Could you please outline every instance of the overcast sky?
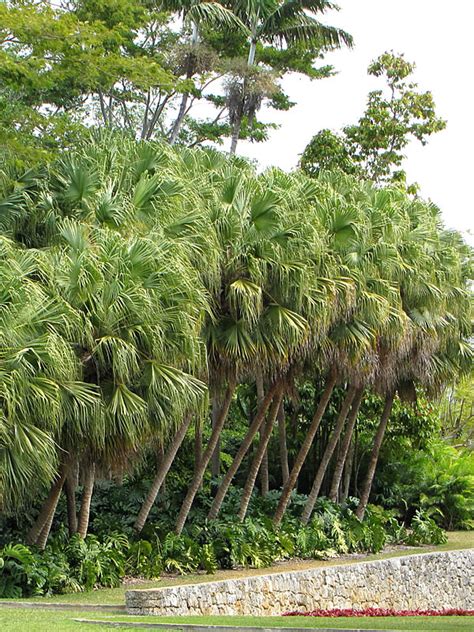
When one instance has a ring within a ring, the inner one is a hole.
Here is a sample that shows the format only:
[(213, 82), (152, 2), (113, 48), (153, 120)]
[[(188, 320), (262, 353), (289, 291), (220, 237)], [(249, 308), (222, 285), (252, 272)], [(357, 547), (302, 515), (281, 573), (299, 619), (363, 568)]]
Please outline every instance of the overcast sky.
[(260, 144), (240, 143), (238, 152), (256, 159), (262, 165), (276, 165), (286, 169), (294, 168), (300, 154), (314, 133), (323, 128), (338, 129), (357, 120), (364, 110), (368, 91), (379, 85), (376, 79), (367, 77), (366, 69), (371, 60), (387, 50), (404, 53), (407, 60), (416, 62), (415, 78), (421, 89), (433, 91), (438, 113), (449, 122), (446, 130), (432, 136), (425, 147), (413, 142), (408, 149), (405, 165), (409, 180), (419, 182), (422, 196), (432, 199), (441, 209), (447, 226), (471, 232), (467, 239), (474, 244), (474, 196), (470, 190), (474, 179), (473, 161), (474, 141), (473, 73), (474, 49), (472, 32), (474, 17), (474, 0), (376, 0), (339, 0), (340, 12), (325, 14), (326, 23), (343, 27), (353, 35), (356, 48), (328, 54), (325, 61), (334, 65), (338, 73), (335, 77), (313, 82), (297, 76), (288, 77), (283, 84), (296, 105), (290, 112), (264, 111), (265, 120), (280, 123), (282, 128), (272, 132), (269, 142)]

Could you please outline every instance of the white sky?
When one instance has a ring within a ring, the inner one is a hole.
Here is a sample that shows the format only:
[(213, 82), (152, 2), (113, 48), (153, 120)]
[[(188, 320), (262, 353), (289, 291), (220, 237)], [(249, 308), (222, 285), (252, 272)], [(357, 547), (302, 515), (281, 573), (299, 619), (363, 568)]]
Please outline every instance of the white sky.
[(292, 170), (305, 146), (314, 134), (322, 128), (339, 129), (346, 124), (356, 122), (364, 110), (367, 93), (377, 85), (378, 80), (367, 76), (366, 70), (371, 60), (387, 50), (405, 54), (406, 60), (416, 62), (415, 79), (422, 90), (431, 90), (434, 96), (438, 114), (449, 121), (446, 130), (432, 136), (425, 147), (413, 142), (408, 148), (405, 166), (409, 181), (420, 183), (422, 196), (433, 200), (441, 209), (447, 226), (472, 233), (464, 236), (474, 245), (474, 195), (469, 192), (474, 175), (473, 164), (474, 136), (473, 78), (474, 48), (472, 29), (474, 18), (474, 0), (346, 0), (339, 0), (340, 12), (327, 14), (323, 19), (326, 23), (343, 27), (354, 36), (355, 49), (339, 51), (327, 55), (325, 62), (334, 65), (338, 73), (335, 77), (313, 82), (297, 76), (286, 77), (284, 85), (296, 106), (287, 112), (265, 111), (265, 120), (280, 123), (281, 128), (272, 132), (268, 142), (260, 144), (239, 143), (238, 153), (254, 158), (263, 166), (275, 165)]

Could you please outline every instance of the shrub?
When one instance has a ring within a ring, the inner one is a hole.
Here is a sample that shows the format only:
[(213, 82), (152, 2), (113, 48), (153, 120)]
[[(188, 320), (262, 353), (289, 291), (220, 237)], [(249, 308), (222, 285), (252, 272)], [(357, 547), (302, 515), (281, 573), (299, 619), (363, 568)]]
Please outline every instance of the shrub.
[(44, 552), (19, 544), (9, 544), (0, 550), (0, 597), (21, 597), (118, 586), (126, 575), (155, 579), (163, 572), (184, 574), (199, 571), (214, 572), (219, 568), (253, 567), (258, 568), (269, 566), (277, 561), (292, 557), (318, 559), (355, 552), (379, 552), (386, 543), (439, 544), (446, 542), (446, 536), (434, 519), (437, 510), (433, 509), (416, 512), (410, 530), (400, 524), (392, 512), (369, 504), (364, 520), (360, 521), (354, 513), (358, 501), (352, 498), (344, 505), (338, 505), (322, 498), (317, 503), (314, 515), (309, 524), (303, 526), (297, 517), (289, 515), (280, 527), (276, 527), (270, 519), (263, 517), (249, 518), (243, 523), (227, 519), (191, 525), (185, 533), (178, 535), (172, 532), (161, 535), (158, 528), (149, 537), (136, 540), (130, 539), (123, 533), (113, 532), (101, 538), (91, 535), (83, 539), (76, 535), (69, 538), (64, 530), (59, 530)]

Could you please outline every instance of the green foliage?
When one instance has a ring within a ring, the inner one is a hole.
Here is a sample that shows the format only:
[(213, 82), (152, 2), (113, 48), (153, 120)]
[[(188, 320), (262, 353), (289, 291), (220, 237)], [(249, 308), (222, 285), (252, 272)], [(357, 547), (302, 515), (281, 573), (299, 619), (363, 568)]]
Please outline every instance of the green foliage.
[(443, 437), (457, 447), (461, 446), (472, 449), (474, 445), (474, 375), (471, 373), (456, 384), (447, 386), (442, 396), (439, 408), (440, 412)]
[(159, 577), (163, 569), (161, 556), (157, 545), (154, 546), (150, 541), (141, 539), (130, 544), (125, 569), (126, 575), (143, 577), (149, 579)]
[[(234, 66), (246, 63), (254, 18), (260, 15), (258, 63), (274, 77), (295, 71), (317, 79), (331, 74), (331, 66), (316, 67), (326, 50), (351, 42), (350, 36), (339, 28), (323, 26), (313, 15), (332, 6), (327, 2), (312, 6), (291, 2), (255, 3), (246, 7), (238, 3), (194, 2), (183, 5), (167, 2), (158, 5), (142, 0), (76, 0), (58, 4), (28, 0), (10, 0), (0, 3), (0, 123), (0, 140), (14, 162), (29, 164), (54, 155), (62, 148), (70, 147), (90, 125), (124, 130), (132, 137), (147, 139), (161, 137), (193, 146), (209, 139), (219, 142), (231, 132), (228, 122), (231, 106), (222, 87), (215, 95), (211, 91), (221, 77), (231, 77)], [(249, 121), (243, 136), (256, 140), (265, 140), (271, 124)], [(190, 113), (192, 107), (204, 101), (208, 103), (212, 116), (195, 120)], [(287, 110), (292, 102), (279, 88), (279, 98), (269, 100), (270, 106)], [(210, 109), (218, 102), (217, 116)]]
[(68, 540), (60, 533), (43, 552), (31, 547), (27, 547), (21, 544), (7, 545), (0, 550), (0, 564), (2, 568), (0, 583), (0, 597), (4, 598), (23, 597), (89, 590), (100, 586), (107, 587), (118, 586), (123, 579), (129, 546), (127, 538), (121, 534), (112, 534), (100, 541), (94, 536), (88, 536), (85, 540), (75, 536)]
[(275, 527), (270, 519), (263, 517), (248, 519), (241, 523), (228, 519), (193, 525), (185, 534), (179, 535), (169, 532), (162, 537), (156, 536), (149, 540), (143, 539), (131, 540), (123, 534), (113, 533), (100, 539), (90, 535), (83, 539), (76, 535), (68, 539), (62, 532), (57, 535), (43, 552), (18, 544), (8, 544), (0, 550), (0, 597), (9, 598), (87, 590), (99, 587), (117, 587), (126, 575), (150, 579), (157, 578), (163, 573), (179, 574), (194, 573), (201, 570), (211, 574), (219, 568), (265, 568), (278, 561), (294, 557), (306, 559), (326, 559), (340, 554), (357, 553), (379, 553), (387, 543), (424, 544), (444, 544), (446, 536), (427, 511), (417, 511), (408, 530), (398, 523), (393, 514), (375, 506), (370, 506), (362, 522), (355, 515), (356, 500), (342, 506), (320, 498), (317, 504), (313, 518), (308, 525), (302, 525), (296, 517), (286, 520), (281, 527)]
[(1, 568), (0, 585), (0, 596), (4, 598), (13, 598), (74, 591), (80, 589), (80, 583), (71, 571), (66, 555), (60, 551), (49, 549), (41, 554), (21, 544), (10, 544), (0, 549), (0, 564)]
[(413, 518), (411, 526), (411, 531), (407, 538), (407, 542), (410, 544), (435, 544), (437, 545), (446, 543), (447, 537), (445, 533), (436, 523), (430, 514), (432, 512), (417, 510)]
[(303, 171), (310, 176), (317, 176), (320, 171), (335, 171), (339, 170), (345, 173), (352, 174), (358, 174), (358, 168), (351, 156), (350, 150), (344, 138), (328, 129), (324, 129), (317, 133), (311, 140), (303, 152), (300, 162), (300, 166)]
[(448, 530), (459, 529), (472, 529), (474, 524), (474, 457), (471, 451), (459, 451), (438, 439), (432, 439), (424, 449), (414, 449), (412, 444), (404, 442), (397, 447), (395, 442), (385, 448), (378, 477), (375, 486), (375, 498), (377, 502), (394, 508), (409, 521), (416, 508), (432, 512), (432, 518), (440, 525)]
[[(159, 60), (133, 48), (134, 33), (139, 31), (144, 22), (143, 3), (121, 2), (121, 11), (109, 9), (117, 3), (104, 2), (98, 3), (79, 2), (70, 4), (68, 9), (54, 7), (48, 2), (0, 2), (0, 41), (1, 81), (0, 102), (5, 104), (0, 110), (3, 115), (2, 126), (3, 142), (26, 159), (29, 151), (47, 153), (67, 144), (81, 132), (80, 121), (85, 122), (89, 114), (82, 111), (85, 101), (94, 100), (123, 82), (130, 94), (137, 90), (145, 90), (156, 83), (169, 87), (173, 85), (173, 76), (163, 68)], [(15, 105), (14, 109), (8, 106), (9, 101)], [(91, 10), (95, 17), (90, 20)]]
[(356, 125), (345, 126), (341, 135), (325, 130), (314, 136), (305, 150), (300, 163), (303, 170), (310, 175), (315, 175), (321, 171), (337, 169), (349, 174), (356, 174), (376, 182), (389, 182), (405, 184), (406, 174), (401, 168), (404, 157), (404, 150), (412, 140), (417, 140), (425, 145), (429, 136), (444, 129), (447, 123), (436, 114), (433, 97), (430, 92), (419, 92), (417, 84), (409, 80), (415, 69), (415, 65), (406, 61), (403, 55), (386, 52), (370, 64), (367, 74), (385, 79), (386, 88), (370, 92), (368, 96), (366, 110)]
[(124, 551), (128, 549), (128, 541), (126, 537), (120, 534), (111, 534), (101, 542), (94, 536), (90, 535), (83, 539), (77, 535), (73, 536), (66, 545), (66, 555), (69, 563), (74, 570), (75, 577), (82, 590), (90, 590), (96, 586), (113, 587), (119, 585), (121, 580), (124, 575), (125, 565)]
[[(150, 480), (183, 419), (192, 414), (208, 439), (211, 430), (208, 393), (218, 400), (227, 383), (239, 385), (230, 403), (224, 464), (230, 464), (256, 411), (255, 369), (260, 366), (265, 388), (279, 375), (286, 391), (283, 412), (292, 415), (288, 423), (290, 462), (295, 462), (331, 368), (340, 385), (334, 393), (298, 483), (307, 492), (329, 440), (348, 384), (362, 384), (366, 390), (354, 439), (352, 493), (359, 494), (386, 392), (413, 396), (411, 405), (396, 401), (387, 434), (386, 449), (425, 449), (438, 426), (426, 399), (471, 366), (471, 251), (457, 234), (443, 229), (436, 208), (397, 189), (378, 187), (346, 175), (325, 173), (315, 179), (271, 169), (259, 175), (249, 163), (209, 150), (172, 149), (162, 143), (138, 143), (125, 136), (108, 133), (90, 139), (43, 169), (2, 176), (2, 222), (0, 339), (1, 343), (0, 488), (3, 506), (12, 513), (46, 490), (58, 471), (73, 476), (78, 465), (81, 484), (94, 463), (98, 478), (140, 470)], [(182, 572), (215, 566), (210, 548), (199, 558), (191, 541), (168, 536), (196, 465), (189, 435), (167, 482), (173, 496), (157, 507), (149, 495), (144, 506), (152, 519), (163, 514), (159, 529), (162, 568)], [(265, 565), (272, 548), (283, 552), (259, 525), (234, 545), (223, 544), (229, 564)], [(101, 535), (129, 528), (147, 494), (144, 484), (135, 496), (113, 499), (124, 511), (91, 510), (92, 528)], [(308, 550), (349, 550), (341, 515), (318, 518), (309, 537)], [(201, 488), (189, 519), (201, 525), (210, 508), (212, 487), (221, 481), (206, 474), (190, 490)], [(81, 583), (115, 581), (112, 568), (102, 572), (102, 562), (91, 541)], [(454, 498), (465, 495), (456, 472), (442, 511), (447, 517)], [(383, 504), (400, 509), (400, 499), (389, 498), (390, 479), (380, 491), (380, 476), (374, 492), (385, 495)], [(249, 466), (248, 454), (236, 476), (234, 507)], [(377, 549), (383, 539), (375, 522), (365, 546)], [(276, 458), (269, 458), (273, 488), (279, 487), (281, 473)], [(253, 514), (259, 521), (276, 510), (269, 494), (265, 516)], [(160, 565), (153, 559), (144, 571), (151, 576)], [(406, 523), (422, 502), (411, 502)], [(321, 492), (327, 494), (332, 462)], [(462, 521), (469, 521), (469, 500)], [(251, 541), (262, 541), (254, 554)]]

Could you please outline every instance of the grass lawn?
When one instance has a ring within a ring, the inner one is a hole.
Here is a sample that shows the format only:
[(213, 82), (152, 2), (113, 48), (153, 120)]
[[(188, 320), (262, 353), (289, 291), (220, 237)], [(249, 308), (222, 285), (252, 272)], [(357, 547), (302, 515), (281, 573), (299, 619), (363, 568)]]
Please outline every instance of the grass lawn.
[(46, 597), (27, 598), (27, 601), (34, 601), (48, 603), (59, 603), (78, 604), (79, 609), (81, 604), (108, 604), (112, 605), (125, 603), (125, 591), (129, 589), (164, 587), (176, 585), (191, 584), (228, 579), (279, 572), (348, 564), (363, 561), (368, 561), (426, 552), (454, 550), (474, 548), (474, 531), (460, 531), (448, 533), (448, 543), (434, 547), (412, 547), (404, 549), (399, 549), (393, 552), (347, 558), (343, 558), (328, 560), (309, 560), (299, 561), (293, 560), (281, 563), (270, 568), (260, 569), (227, 570), (217, 571), (214, 575), (201, 574), (193, 574), (172, 577), (168, 576), (154, 581), (146, 581), (131, 585), (108, 589), (102, 589), (85, 593), (76, 593)]
[[(114, 629), (94, 624), (89, 625), (76, 622), (73, 618), (84, 618), (93, 619), (97, 618), (96, 613), (86, 612), (62, 611), (47, 611), (40, 608), (28, 609), (0, 608), (0, 630), (3, 632), (47, 632), (99, 632), (104, 629)], [(136, 632), (137, 628), (128, 628), (119, 628), (122, 630), (133, 630)]]
[[(428, 630), (465, 630), (474, 631), (474, 617), (344, 617), (339, 618), (299, 617), (263, 617), (215, 616), (211, 617), (156, 617), (156, 622), (177, 624), (192, 623), (199, 625), (208, 625), (212, 626), (221, 625), (245, 627), (280, 628), (301, 628), (316, 629), (320, 628), (349, 629)], [(88, 619), (124, 621), (128, 619), (136, 621), (149, 622), (155, 620), (155, 617), (125, 617), (115, 616), (111, 617), (89, 616)]]
[[(128, 620), (133, 621), (182, 624), (191, 623), (203, 625), (251, 626), (264, 628), (273, 627), (289, 628), (296, 627), (312, 629), (325, 628), (339, 629), (404, 630), (430, 630), (447, 632), (457, 630), (465, 632), (474, 630), (474, 617), (418, 617), (356, 618), (275, 617), (129, 617), (125, 614), (113, 616), (99, 616), (94, 613), (77, 611), (50, 611), (42, 609), (28, 609), (0, 608), (0, 631), (5, 632), (56, 632), (84, 631), (97, 632), (101, 630), (114, 629), (107, 626), (80, 623), (73, 620), (77, 618), (107, 622)], [(141, 628), (124, 627), (120, 630), (136, 630)]]

